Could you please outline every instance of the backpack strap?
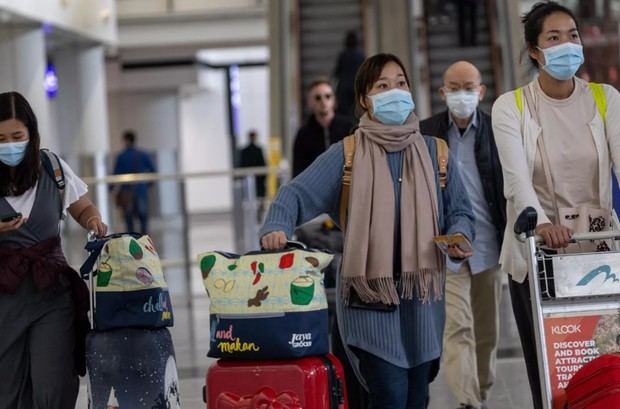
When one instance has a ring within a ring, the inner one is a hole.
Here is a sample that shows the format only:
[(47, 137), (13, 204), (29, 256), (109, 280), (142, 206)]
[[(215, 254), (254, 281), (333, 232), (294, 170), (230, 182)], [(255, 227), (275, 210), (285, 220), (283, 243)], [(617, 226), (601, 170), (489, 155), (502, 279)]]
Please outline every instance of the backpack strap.
[(593, 83), (591, 82), (587, 84), (591, 90), (598, 110), (603, 122), (605, 122), (607, 109), (605, 92), (602, 84), (598, 83)]
[(345, 231), (348, 214), (348, 207), (352, 174), (352, 167), (355, 150), (355, 143), (354, 134), (346, 136), (343, 140), (344, 156), (344, 162), (342, 180), (342, 185), (339, 217), (340, 215), (340, 227), (343, 232)]
[[(355, 140), (353, 134), (343, 138), (344, 160), (339, 218), (340, 216), (340, 229), (344, 232), (346, 228), (346, 224), (348, 216), (348, 208), (352, 175), (352, 167), (355, 151)], [(436, 145), (436, 154), (438, 166), (439, 185), (442, 191), (446, 188), (447, 184), (448, 174), (449, 148), (447, 142), (441, 138), (435, 137)]]
[(443, 139), (438, 137), (434, 137), (436, 144), (436, 153), (438, 165), (438, 171), (439, 181), (440, 187), (442, 191), (446, 188), (447, 184), (448, 172), (449, 150), (447, 142)]
[[(598, 110), (601, 117), (604, 123), (606, 120), (606, 114), (607, 110), (606, 97), (603, 86), (602, 84), (598, 83), (589, 82), (588, 85), (591, 90), (594, 99)], [(523, 88), (517, 88), (515, 91), (515, 102), (518, 110), (522, 116), (524, 108), (523, 103)]]
[(523, 113), (524, 108), (523, 103), (523, 88), (520, 87), (515, 90), (515, 102), (520, 114), (522, 115)]
[(41, 158), (43, 167), (45, 171), (54, 181), (57, 187), (61, 191), (65, 189), (66, 185), (64, 172), (61, 165), (60, 161), (57, 155), (47, 149), (41, 149)]

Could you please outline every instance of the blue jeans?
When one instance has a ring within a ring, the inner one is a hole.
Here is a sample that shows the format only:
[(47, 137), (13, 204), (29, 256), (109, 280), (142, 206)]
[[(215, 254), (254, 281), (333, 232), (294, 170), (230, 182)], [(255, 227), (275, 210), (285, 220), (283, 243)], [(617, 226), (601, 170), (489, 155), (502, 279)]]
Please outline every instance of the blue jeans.
[[(134, 194), (132, 205), (128, 208), (124, 209), (124, 216), (127, 232), (136, 232), (144, 234), (147, 234), (148, 230), (148, 199), (147, 195), (141, 194)], [(137, 217), (140, 223), (141, 230), (137, 232), (134, 228), (134, 219)]]
[(433, 361), (427, 362), (413, 368), (407, 369), (396, 366), (370, 353), (357, 348), (352, 348), (360, 361), (360, 370), (369, 388), (370, 402), (369, 409), (425, 409), (428, 403), (429, 385)]

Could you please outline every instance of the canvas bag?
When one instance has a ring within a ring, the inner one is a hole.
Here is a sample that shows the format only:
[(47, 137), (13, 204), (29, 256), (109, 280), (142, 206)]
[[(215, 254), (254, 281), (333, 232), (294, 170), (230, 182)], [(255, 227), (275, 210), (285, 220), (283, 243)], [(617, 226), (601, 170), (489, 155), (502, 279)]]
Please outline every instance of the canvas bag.
[(309, 249), (288, 247), (278, 251), (260, 251), (239, 255), (213, 251), (198, 255), (204, 286), (210, 298), (210, 348), (208, 356), (219, 358), (261, 359), (296, 358), (305, 356), (326, 354), (329, 350), (327, 303), (322, 272), (330, 263), (333, 256), (328, 253)]
[(89, 240), (85, 248), (90, 254), (80, 270), (82, 278), (89, 281), (91, 292), (91, 320), (96, 330), (137, 327), (144, 328), (156, 328), (173, 326), (173, 317), (171, 301), (158, 254), (153, 242), (149, 236), (135, 233), (120, 233), (93, 240)]

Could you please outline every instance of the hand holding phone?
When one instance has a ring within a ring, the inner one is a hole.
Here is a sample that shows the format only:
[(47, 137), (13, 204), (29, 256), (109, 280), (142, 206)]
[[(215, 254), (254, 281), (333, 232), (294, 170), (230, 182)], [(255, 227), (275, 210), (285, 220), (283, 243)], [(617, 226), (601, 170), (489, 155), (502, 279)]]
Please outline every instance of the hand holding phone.
[(22, 213), (15, 212), (10, 214), (0, 215), (0, 233), (14, 230), (18, 229), (26, 222), (26, 218), (22, 217)]
[(5, 214), (0, 216), (0, 222), (5, 223), (7, 223), (15, 220), (22, 217), (22, 214), (18, 212), (12, 212), (14, 213)]
[(460, 233), (455, 233), (457, 234), (437, 236), (432, 239), (442, 252), (452, 258), (466, 258), (472, 255), (473, 251), (472, 245), (464, 235)]

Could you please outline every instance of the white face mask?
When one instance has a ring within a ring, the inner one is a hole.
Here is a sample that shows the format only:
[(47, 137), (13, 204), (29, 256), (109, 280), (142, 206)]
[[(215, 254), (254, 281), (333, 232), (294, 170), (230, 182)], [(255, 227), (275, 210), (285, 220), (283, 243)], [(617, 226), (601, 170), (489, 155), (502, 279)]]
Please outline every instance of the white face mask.
[(449, 110), (454, 116), (460, 119), (468, 119), (475, 111), (478, 105), (480, 97), (480, 91), (470, 91), (460, 90), (462, 91), (450, 92), (446, 92), (446, 102)]

